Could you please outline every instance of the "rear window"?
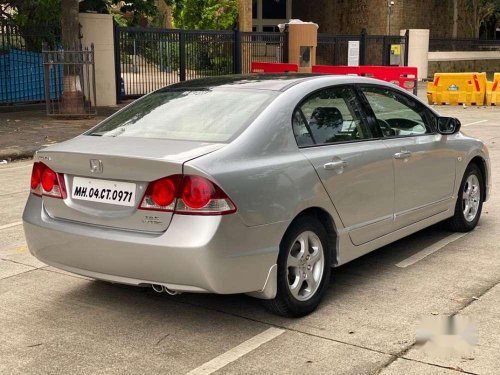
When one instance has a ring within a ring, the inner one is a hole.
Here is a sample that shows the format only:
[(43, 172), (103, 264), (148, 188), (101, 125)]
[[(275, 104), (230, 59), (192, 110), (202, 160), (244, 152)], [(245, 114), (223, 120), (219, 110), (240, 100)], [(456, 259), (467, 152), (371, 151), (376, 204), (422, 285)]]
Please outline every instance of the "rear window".
[(212, 142), (229, 142), (246, 128), (256, 117), (277, 95), (275, 91), (254, 90), (209, 89), (205, 90), (162, 90), (143, 97), (89, 131), (88, 135), (112, 137), (133, 137)]

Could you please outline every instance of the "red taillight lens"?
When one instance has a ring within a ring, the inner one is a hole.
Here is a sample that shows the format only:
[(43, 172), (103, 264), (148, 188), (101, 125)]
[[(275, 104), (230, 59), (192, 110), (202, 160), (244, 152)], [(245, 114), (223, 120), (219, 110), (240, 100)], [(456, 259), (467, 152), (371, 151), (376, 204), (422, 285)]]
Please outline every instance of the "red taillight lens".
[(62, 174), (58, 174), (51, 169), (47, 166), (40, 162), (36, 162), (33, 166), (31, 180), (31, 192), (35, 195), (39, 196), (44, 195), (53, 197), (58, 198), (65, 198), (65, 192), (64, 179)]
[(140, 208), (143, 209), (165, 211), (173, 211), (175, 204), (175, 200), (182, 176), (180, 175), (174, 175), (151, 182), (148, 187), (141, 203)]
[(197, 176), (186, 176), (183, 181), (181, 200), (190, 208), (193, 209), (199, 209), (206, 206), (215, 194), (215, 189), (213, 184), (209, 181), (201, 177)]
[(31, 185), (30, 183), (31, 191), (32, 193), (39, 196), (41, 195), (41, 190), (40, 188), (42, 171), (43, 167), (43, 163), (35, 162), (33, 165), (31, 179)]
[(45, 193), (46, 192), (51, 192), (56, 184), (57, 184), (57, 176), (55, 172), (46, 166), (43, 170), (41, 180), (42, 187)]
[(225, 193), (216, 185), (207, 179), (200, 176), (188, 176), (174, 175), (162, 179), (151, 182), (148, 187), (141, 203), (140, 209), (166, 211), (172, 211), (180, 214), (203, 215), (221, 215), (236, 212), (236, 207)]

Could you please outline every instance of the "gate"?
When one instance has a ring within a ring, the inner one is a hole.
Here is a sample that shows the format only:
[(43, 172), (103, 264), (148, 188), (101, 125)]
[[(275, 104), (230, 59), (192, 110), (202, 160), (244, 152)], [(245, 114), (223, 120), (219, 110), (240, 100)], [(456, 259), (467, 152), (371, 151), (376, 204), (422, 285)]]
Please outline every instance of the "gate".
[(131, 27), (119, 27), (115, 25), (115, 66), (117, 87), (116, 91), (118, 100), (136, 98), (165, 86), (182, 81), (199, 78), (250, 72), (250, 61), (259, 60), (274, 62), (286, 62), (286, 47), (287, 34), (277, 33), (247, 33), (236, 31), (202, 31)]
[(348, 61), (349, 46), (349, 42), (354, 41), (359, 43), (359, 65), (380, 65), (385, 66), (396, 65), (400, 65), (397, 56), (403, 64), (403, 66), (407, 66), (408, 41), (409, 41), (408, 32), (403, 36), (368, 35), (364, 29), (361, 34), (355, 35), (340, 35), (318, 34), (317, 55), (316, 61), (318, 65), (347, 65)]

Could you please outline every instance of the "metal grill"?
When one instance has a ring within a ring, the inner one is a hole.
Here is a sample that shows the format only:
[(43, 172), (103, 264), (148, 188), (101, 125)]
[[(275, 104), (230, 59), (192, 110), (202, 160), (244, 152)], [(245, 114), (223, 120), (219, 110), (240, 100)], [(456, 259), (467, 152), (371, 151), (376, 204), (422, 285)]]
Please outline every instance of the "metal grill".
[(86, 48), (82, 50), (46, 50), (42, 51), (44, 72), (44, 88), (47, 114), (53, 116), (64, 116), (68, 117), (81, 116), (91, 116), (96, 115), (96, 97), (95, 74), (94, 45), (92, 44), (90, 48)]
[(401, 61), (406, 62), (405, 53), (407, 52), (408, 38), (408, 33), (404, 36), (390, 36), (368, 35), (364, 31), (358, 35), (340, 35), (318, 34), (317, 56), (316, 61), (318, 65), (347, 65), (348, 57), (349, 41), (358, 41), (360, 45), (359, 60), (359, 65), (378, 65), (387, 66), (391, 65), (391, 45), (399, 45), (401, 52)]
[(165, 86), (181, 81), (213, 76), (250, 72), (250, 61), (286, 62), (287, 58), (286, 44), (287, 34), (277, 33), (245, 33), (237, 31), (202, 31), (128, 27), (115, 27), (115, 51), (117, 94), (118, 99), (135, 98)]
[(252, 61), (265, 62), (280, 63), (287, 62), (288, 57), (287, 42), (287, 33), (265, 33), (241, 32), (242, 66), (242, 73), (250, 73), (250, 65)]
[(361, 41), (361, 35), (338, 35), (318, 34), (316, 62), (319, 65), (347, 65), (348, 53), (348, 45), (349, 41)]
[(435, 38), (431, 38), (429, 42), (429, 51), (433, 52), (446, 51), (500, 51), (500, 40), (491, 40), (469, 39), (455, 39)]

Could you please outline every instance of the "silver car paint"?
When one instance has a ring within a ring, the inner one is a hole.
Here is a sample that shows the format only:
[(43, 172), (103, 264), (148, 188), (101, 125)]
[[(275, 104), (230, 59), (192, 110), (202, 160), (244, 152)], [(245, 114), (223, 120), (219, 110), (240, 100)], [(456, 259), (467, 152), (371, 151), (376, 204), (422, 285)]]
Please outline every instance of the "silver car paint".
[[(51, 218), (39, 198), (30, 197), (23, 218), (30, 251), (43, 261), (64, 269), (93, 277), (139, 285), (151, 283), (161, 283), (174, 290), (225, 293), (258, 292), (252, 295), (268, 298), (274, 297), (276, 277), (275, 266), (281, 239), (293, 219), (307, 208), (319, 209), (331, 215), (336, 234), (335, 265), (340, 265), (405, 236), (452, 216), (461, 178), (469, 162), (477, 155), (485, 160), (487, 173), (489, 178), (489, 157), (483, 142), (461, 134), (428, 136), (418, 139), (402, 138), (298, 149), (291, 127), (292, 114), (296, 105), (310, 92), (333, 85), (367, 83), (399, 89), (392, 85), (365, 78), (325, 76), (307, 79), (286, 90), (271, 103), (239, 137), (229, 144), (193, 154), (193, 158), (184, 158), (183, 173), (204, 175), (220, 185), (237, 205), (237, 214), (220, 217), (199, 217), (174, 215), (169, 228), (163, 234), (149, 234), (87, 225)], [(168, 167), (162, 168), (162, 157), (154, 157), (155, 149), (145, 150), (137, 150), (137, 163), (141, 162), (141, 151), (151, 155), (144, 162), (137, 181), (149, 181), (167, 175)], [(414, 193), (393, 206), (395, 187), (386, 181), (395, 173), (404, 189), (411, 189), (404, 177), (425, 181)], [(330, 171), (331, 177), (321, 170), (321, 163), (339, 156), (350, 159), (345, 171)], [(77, 148), (83, 136), (74, 141), (39, 152), (39, 157), (51, 155), (56, 163), (57, 151)], [(392, 152), (405, 147), (414, 150), (415, 161), (395, 163)], [(83, 173), (58, 160), (59, 171), (76, 175)], [(386, 195), (380, 198), (368, 179), (372, 177)], [(104, 178), (119, 178), (122, 172), (114, 170)], [(430, 168), (430, 160), (437, 162), (438, 168)], [(418, 146), (424, 139), (424, 151)]]

